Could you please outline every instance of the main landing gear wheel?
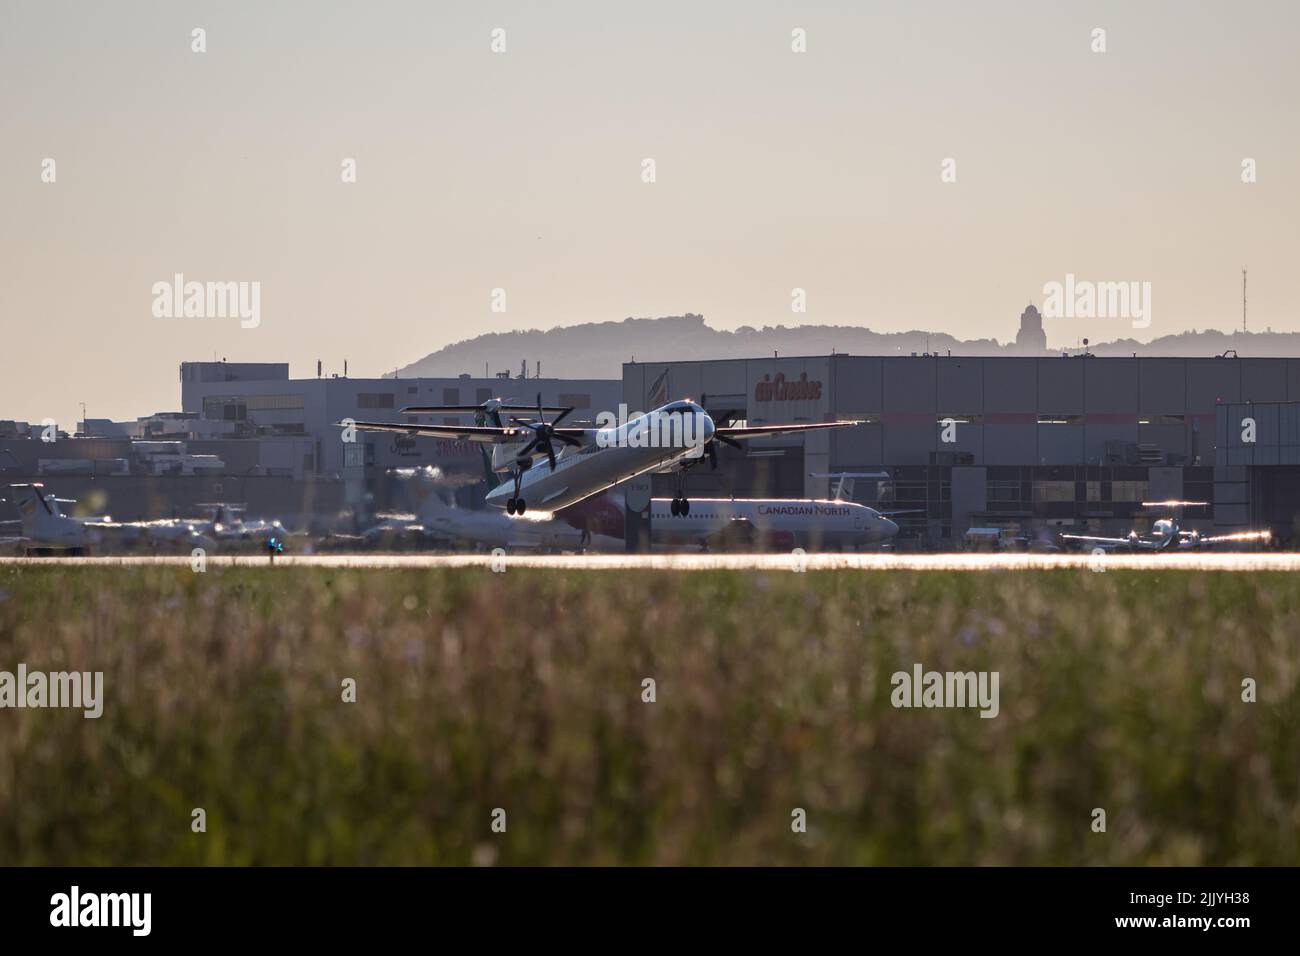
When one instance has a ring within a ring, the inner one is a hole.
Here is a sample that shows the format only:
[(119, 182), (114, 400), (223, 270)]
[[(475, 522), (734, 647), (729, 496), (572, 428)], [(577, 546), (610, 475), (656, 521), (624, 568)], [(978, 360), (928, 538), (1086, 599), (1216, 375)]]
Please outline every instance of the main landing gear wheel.
[(526, 508), (526, 501), (521, 498), (511, 498), (507, 500), (507, 512), (511, 515), (524, 515)]
[(684, 497), (676, 497), (671, 500), (670, 509), (672, 516), (688, 516), (690, 512), (689, 500)]

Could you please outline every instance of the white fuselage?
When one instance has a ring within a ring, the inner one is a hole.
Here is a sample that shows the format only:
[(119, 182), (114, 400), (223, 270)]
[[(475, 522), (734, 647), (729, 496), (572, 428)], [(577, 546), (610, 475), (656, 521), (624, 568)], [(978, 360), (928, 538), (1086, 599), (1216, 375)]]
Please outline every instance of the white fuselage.
[(739, 539), (751, 534), (779, 547), (839, 548), (878, 544), (890, 539), (899, 531), (896, 524), (869, 507), (853, 502), (822, 499), (690, 499), (690, 515), (676, 516), (672, 515), (670, 499), (656, 498), (651, 501), (651, 534), (653, 543), (706, 543), (710, 539), (718, 539), (734, 528)]
[[(593, 430), (594, 441), (580, 450), (566, 449), (559, 454), (553, 471), (544, 458), (522, 473), (518, 496), (526, 502), (529, 511), (556, 511), (611, 488), (619, 483), (646, 473), (668, 469), (686, 458), (700, 456), (703, 446), (714, 434), (714, 422), (702, 409), (690, 403), (673, 403), (616, 427)], [(668, 413), (693, 418), (684, 433), (692, 436), (692, 442), (675, 444), (647, 439), (647, 435), (656, 431), (646, 422), (660, 422)], [(507, 481), (491, 491), (485, 499), (494, 508), (505, 508), (509, 498), (515, 496), (513, 482)]]
[(580, 550), (583, 546), (584, 535), (582, 531), (558, 519), (522, 517), (517, 519), (495, 510), (472, 511), (447, 507), (439, 502), (431, 500), (426, 502), (419, 514), (420, 521), (427, 532), (455, 539), (470, 541), (494, 548), (554, 550)]

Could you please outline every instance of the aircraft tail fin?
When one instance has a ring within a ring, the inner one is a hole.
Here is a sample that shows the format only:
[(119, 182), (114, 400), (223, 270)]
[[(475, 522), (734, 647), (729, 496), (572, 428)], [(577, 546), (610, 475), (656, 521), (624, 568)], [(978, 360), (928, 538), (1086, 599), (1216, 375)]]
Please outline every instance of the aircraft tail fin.
[(43, 485), (39, 483), (30, 484), (13, 484), (9, 485), (10, 497), (18, 507), (24, 537), (35, 538), (42, 537), (50, 526), (56, 524), (61, 517), (57, 499), (45, 494)]
[(443, 498), (442, 490), (436, 488), (432, 488), (421, 504), (416, 516), (419, 521), (427, 525), (435, 517), (445, 514), (453, 509), (450, 503)]
[(838, 479), (833, 491), (834, 500), (852, 500), (854, 492), (854, 480), (860, 478), (864, 479), (887, 480), (891, 477), (887, 472), (880, 471), (876, 472), (844, 472), (822, 473), (810, 473), (810, 477), (819, 478)]

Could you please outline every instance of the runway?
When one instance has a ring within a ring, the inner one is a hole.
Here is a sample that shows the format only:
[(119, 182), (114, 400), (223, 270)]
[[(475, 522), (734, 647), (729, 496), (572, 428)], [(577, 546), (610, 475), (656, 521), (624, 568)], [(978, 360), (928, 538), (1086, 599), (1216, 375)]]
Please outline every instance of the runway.
[[(1110, 570), (1257, 571), (1300, 571), (1300, 552), (1260, 552), (1250, 553), (1104, 554), (995, 554), (973, 553), (931, 554), (807, 554), (792, 553), (734, 554), (730, 553), (539, 555), (505, 554), (382, 555), (376, 554), (281, 555), (272, 564), (265, 555), (208, 556), (205, 560), (207, 568), (247, 567), (276, 568), (320, 567), (329, 568), (384, 569), (456, 568), (479, 567), (490, 570), (529, 569), (575, 570), (712, 570), (809, 572), (835, 570), (890, 571), (1032, 571), (1072, 568), (1101, 572)], [(158, 566), (192, 567), (189, 556), (87, 556), (63, 558), (0, 557), (0, 564), (35, 567), (76, 565), (121, 567)]]

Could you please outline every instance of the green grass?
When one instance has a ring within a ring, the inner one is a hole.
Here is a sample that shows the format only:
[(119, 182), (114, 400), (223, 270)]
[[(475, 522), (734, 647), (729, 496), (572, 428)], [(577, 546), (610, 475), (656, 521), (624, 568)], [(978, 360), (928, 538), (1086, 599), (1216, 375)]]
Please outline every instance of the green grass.
[[(1180, 572), (587, 572), (455, 570), (225, 569), (3, 566), (0, 570), (0, 670), (103, 670), (106, 704), (99, 721), (65, 710), (0, 710), (0, 864), (1295, 864), (1300, 858), (1300, 580), (1295, 575)], [(998, 670), (1001, 716), (982, 720), (974, 710), (895, 710), (889, 676), (918, 662), (933, 670)], [(1258, 703), (1241, 702), (1242, 678), (1258, 681)], [(207, 810), (207, 833), (190, 832), (193, 807)], [(807, 810), (808, 833), (791, 832), (791, 810)], [(341, 701), (343, 678), (357, 680), (358, 702)], [(1092, 832), (1092, 808), (1106, 809), (1107, 833)], [(657, 702), (641, 702), (644, 677), (657, 680)], [(506, 833), (489, 828), (495, 807), (507, 811)]]

